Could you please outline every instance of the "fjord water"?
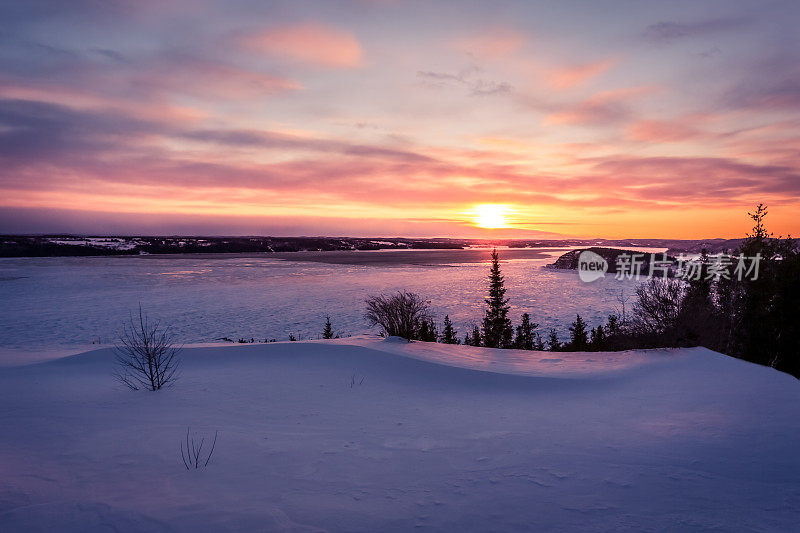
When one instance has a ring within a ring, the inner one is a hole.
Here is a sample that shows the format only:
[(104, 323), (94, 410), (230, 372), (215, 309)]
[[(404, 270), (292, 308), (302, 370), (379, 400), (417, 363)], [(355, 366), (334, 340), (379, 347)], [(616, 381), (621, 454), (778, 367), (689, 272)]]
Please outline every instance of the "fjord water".
[[(17, 258), (0, 260), (0, 327), (0, 348), (40, 349), (113, 343), (124, 321), (141, 305), (150, 316), (172, 326), (180, 343), (203, 343), (226, 337), (232, 339), (287, 340), (290, 334), (301, 339), (319, 337), (327, 314), (331, 317), (335, 330), (342, 335), (370, 332), (363, 318), (364, 300), (368, 295), (401, 290), (415, 291), (429, 300), (439, 323), (449, 313), (461, 336), (481, 320), (488, 268), (487, 262), (463, 262), (463, 251), (433, 252), (415, 251), (415, 261), (408, 261), (408, 254), (373, 263), (374, 252), (352, 252), (351, 264), (333, 264), (314, 260), (285, 260), (292, 255), (195, 255), (57, 258)], [(619, 307), (618, 294), (632, 298), (637, 281), (619, 281), (610, 276), (592, 283), (582, 283), (575, 272), (543, 268), (567, 249), (549, 249), (521, 255), (501, 262), (515, 323), (523, 312), (530, 312), (544, 337), (548, 327), (556, 327), (562, 339), (566, 337), (568, 325), (578, 312), (593, 326)], [(516, 255), (500, 251), (502, 258)], [(435, 257), (435, 263), (424, 260)]]

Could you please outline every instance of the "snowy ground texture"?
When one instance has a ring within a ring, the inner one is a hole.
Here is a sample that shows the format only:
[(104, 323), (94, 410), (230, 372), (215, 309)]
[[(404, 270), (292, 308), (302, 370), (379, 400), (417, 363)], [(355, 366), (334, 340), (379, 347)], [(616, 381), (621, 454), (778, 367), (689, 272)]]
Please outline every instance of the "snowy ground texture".
[[(0, 531), (414, 531), (795, 531), (800, 520), (800, 383), (790, 376), (701, 349), (600, 354), (520, 352), (399, 342), (358, 337), (351, 339), (185, 349), (181, 379), (173, 388), (154, 393), (129, 391), (114, 382), (110, 350), (101, 350), (34, 365), (0, 368)], [(186, 471), (178, 448), (187, 428), (210, 439), (219, 430), (216, 450), (207, 469)]]

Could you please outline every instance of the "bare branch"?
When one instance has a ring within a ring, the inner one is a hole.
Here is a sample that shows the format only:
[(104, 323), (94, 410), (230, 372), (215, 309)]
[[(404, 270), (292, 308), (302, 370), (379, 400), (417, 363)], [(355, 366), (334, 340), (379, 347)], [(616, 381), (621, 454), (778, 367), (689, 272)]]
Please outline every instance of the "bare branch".
[(216, 430), (212, 446), (204, 461), (202, 461), (202, 453), (205, 437), (202, 437), (198, 446), (193, 435), (190, 438), (190, 428), (187, 427), (185, 442), (186, 451), (184, 454), (184, 440), (180, 442), (181, 456), (184, 465), (187, 470), (195, 469), (199, 469), (202, 463), (203, 468), (207, 467), (215, 450), (218, 434)]
[(129, 323), (124, 326), (115, 349), (115, 356), (117, 367), (115, 374), (116, 379), (133, 390), (146, 389), (154, 391), (173, 384), (178, 377), (177, 373), (180, 361), (178, 355), (182, 348), (175, 345), (171, 327), (161, 327), (159, 321), (151, 322), (139, 305), (138, 317), (130, 316)]
[(427, 301), (415, 293), (405, 292), (398, 292), (397, 294), (372, 296), (366, 299), (367, 309), (364, 316), (372, 325), (379, 325), (387, 336), (398, 336), (409, 340), (418, 339), (421, 324), (430, 319)]

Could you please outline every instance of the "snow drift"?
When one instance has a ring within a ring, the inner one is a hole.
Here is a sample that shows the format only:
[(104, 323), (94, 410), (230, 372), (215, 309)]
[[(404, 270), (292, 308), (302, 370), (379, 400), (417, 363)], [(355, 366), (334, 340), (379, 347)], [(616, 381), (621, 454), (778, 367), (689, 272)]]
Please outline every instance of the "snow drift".
[[(0, 368), (0, 531), (255, 531), (407, 531), (412, 529), (448, 531), (699, 530), (792, 530), (800, 518), (800, 419), (797, 415), (800, 385), (790, 376), (701, 349), (576, 354), (485, 349), (362, 337), (329, 341), (195, 348), (184, 350), (181, 377), (175, 387), (157, 392), (129, 391), (114, 381), (112, 351), (104, 349), (33, 365)], [(187, 471), (181, 462), (179, 445), (188, 428), (198, 437), (220, 435), (209, 467)]]

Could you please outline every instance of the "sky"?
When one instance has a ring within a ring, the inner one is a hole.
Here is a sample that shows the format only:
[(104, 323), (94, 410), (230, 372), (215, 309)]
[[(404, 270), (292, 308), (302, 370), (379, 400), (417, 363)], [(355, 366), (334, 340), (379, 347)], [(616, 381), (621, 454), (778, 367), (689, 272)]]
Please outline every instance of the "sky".
[(800, 234), (800, 5), (792, 1), (491, 1), (329, 0), (314, 2), (140, 0), (136, 2), (0, 0), (0, 233), (31, 233), (511, 237), (703, 238), (743, 236), (751, 225), (746, 213), (761, 201), (769, 206), (768, 227), (777, 234)]

